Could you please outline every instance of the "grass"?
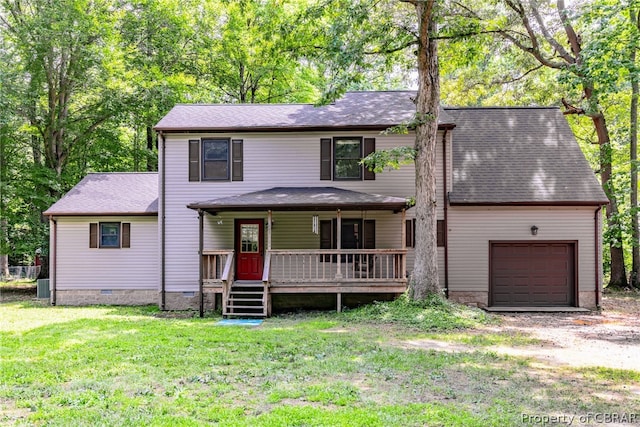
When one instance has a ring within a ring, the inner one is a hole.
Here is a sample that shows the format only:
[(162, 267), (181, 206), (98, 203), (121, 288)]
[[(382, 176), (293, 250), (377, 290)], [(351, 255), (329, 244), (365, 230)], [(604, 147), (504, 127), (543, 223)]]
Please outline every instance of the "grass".
[(451, 333), (460, 338), (480, 326), (496, 323), (494, 318), (476, 310), (437, 301), (417, 305), (403, 300), (340, 313), (309, 313), (275, 317), (254, 328), (215, 325), (219, 317), (181, 319), (164, 316), (154, 307), (47, 307), (28, 301), (0, 304), (0, 425), (92, 426), (189, 426), (212, 425), (251, 426), (498, 426), (522, 424), (522, 414), (582, 414), (588, 412), (626, 412), (639, 405), (630, 388), (640, 386), (638, 372), (614, 370), (576, 370), (534, 366), (527, 360), (496, 355), (487, 343), (470, 341), (473, 350), (453, 353), (428, 349), (413, 349), (401, 344), (412, 337)]

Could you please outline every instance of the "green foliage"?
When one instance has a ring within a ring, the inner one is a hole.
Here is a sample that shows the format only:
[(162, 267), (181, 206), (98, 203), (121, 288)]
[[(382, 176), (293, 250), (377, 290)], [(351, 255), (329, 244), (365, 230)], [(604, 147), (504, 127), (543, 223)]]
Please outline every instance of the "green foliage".
[(361, 162), (367, 169), (378, 173), (382, 172), (386, 169), (398, 169), (403, 165), (410, 164), (414, 161), (416, 153), (414, 148), (405, 146), (400, 146), (382, 150), (377, 150), (365, 157)]
[(495, 318), (478, 309), (471, 308), (453, 303), (437, 295), (432, 295), (421, 301), (415, 301), (405, 295), (391, 302), (379, 302), (348, 311), (344, 314), (347, 319), (364, 322), (397, 324), (426, 331), (449, 330), (468, 328), (488, 323), (494, 322)]

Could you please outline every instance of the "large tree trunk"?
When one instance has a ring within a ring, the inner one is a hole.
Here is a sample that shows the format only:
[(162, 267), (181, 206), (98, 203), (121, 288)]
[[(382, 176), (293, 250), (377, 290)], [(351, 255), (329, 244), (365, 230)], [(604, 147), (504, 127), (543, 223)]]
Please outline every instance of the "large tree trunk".
[[(611, 178), (612, 168), (611, 150), (610, 143), (608, 141), (600, 144), (601, 179), (603, 188), (610, 202), (605, 208), (608, 225), (612, 238), (609, 245), (610, 255), (610, 278), (608, 286), (615, 287), (627, 287), (627, 282), (626, 271), (624, 261), (624, 255), (622, 245), (622, 232), (619, 224), (617, 203)], [(601, 120), (604, 126), (604, 116)], [(594, 123), (596, 122), (596, 118), (594, 118)], [(608, 131), (606, 134), (608, 140)]]
[(418, 68), (419, 84), (416, 102), (416, 140), (415, 144), (416, 154), (415, 163), (416, 179), (416, 203), (415, 208), (416, 222), (415, 263), (410, 283), (410, 296), (418, 301), (424, 299), (430, 294), (439, 294), (441, 290), (438, 273), (436, 229), (437, 220), (436, 189), (436, 147), (438, 123), (439, 93), (439, 76), (437, 52), (437, 42), (429, 36), (437, 30), (433, 15), (434, 0), (414, 2), (420, 25), (418, 55)]
[[(632, 92), (630, 110), (630, 153), (631, 175), (631, 200), (632, 250), (632, 262), (631, 281), (630, 285), (634, 287), (640, 287), (638, 280), (638, 276), (640, 273), (640, 228), (638, 220), (638, 174), (637, 155), (638, 133), (638, 102), (640, 94), (640, 87), (637, 73), (630, 73)], [(640, 10), (631, 9), (630, 14), (631, 21), (640, 31)], [(637, 57), (637, 43), (631, 47), (630, 64), (634, 67)]]

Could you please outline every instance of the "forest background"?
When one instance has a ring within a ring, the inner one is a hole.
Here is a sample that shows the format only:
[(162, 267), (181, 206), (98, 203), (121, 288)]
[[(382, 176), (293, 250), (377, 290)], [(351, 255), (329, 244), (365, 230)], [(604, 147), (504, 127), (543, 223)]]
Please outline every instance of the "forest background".
[[(157, 138), (151, 127), (177, 103), (323, 103), (339, 97), (345, 90), (416, 89), (416, 49), (419, 26), (410, 0), (0, 0), (0, 267), (32, 264), (37, 250), (48, 253), (48, 221), (41, 213), (89, 172), (157, 171)], [(637, 110), (640, 75), (640, 0), (545, 1), (541, 0), (436, 1), (431, 38), (438, 41), (441, 104), (453, 106), (561, 106), (586, 156), (601, 179), (612, 203), (606, 209), (604, 271), (611, 286), (637, 286), (640, 263), (638, 238), (637, 163)]]

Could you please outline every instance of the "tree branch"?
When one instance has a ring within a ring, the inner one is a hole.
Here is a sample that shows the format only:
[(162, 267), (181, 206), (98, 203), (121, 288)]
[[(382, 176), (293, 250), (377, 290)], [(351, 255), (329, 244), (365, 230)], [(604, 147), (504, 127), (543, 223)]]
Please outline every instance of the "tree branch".
[(576, 63), (580, 55), (581, 51), (580, 41), (580, 37), (576, 33), (572, 25), (569, 20), (567, 11), (563, 0), (557, 0), (558, 13), (566, 33), (573, 53), (576, 59)]
[(540, 14), (538, 7), (532, 7), (532, 12), (536, 20), (545, 39), (567, 63), (576, 63), (576, 58), (572, 57), (556, 39), (550, 34), (546, 25)]
[(413, 39), (401, 45), (389, 48), (382, 49), (374, 51), (364, 51), (364, 54), (368, 55), (383, 54), (388, 54), (397, 52), (405, 49), (408, 47), (419, 44), (417, 39)]
[(505, 30), (478, 30), (480, 31), (475, 31), (464, 33), (449, 35), (437, 36), (431, 37), (431, 40), (445, 40), (461, 38), (477, 35), (486, 34), (500, 34)]
[(580, 115), (585, 115), (585, 111), (583, 108), (575, 106), (571, 104), (564, 98), (562, 98), (561, 101), (563, 105), (566, 109), (567, 110), (562, 113), (565, 115), (577, 114)]
[(517, 47), (526, 52), (532, 55), (542, 64), (551, 68), (558, 69), (563, 69), (566, 67), (566, 63), (555, 62), (545, 57), (541, 51), (538, 43), (537, 38), (523, 7), (519, 0), (514, 1), (510, 0), (504, 0), (508, 7), (512, 9), (518, 16), (525, 28), (527, 32), (526, 38), (531, 42), (531, 46), (526, 45), (511, 35), (506, 31), (501, 31), (500, 34), (505, 38), (511, 42)]
[(537, 66), (530, 69), (521, 75), (517, 77), (507, 80), (496, 80), (492, 81), (492, 84), (506, 84), (513, 83), (519, 81), (523, 79), (529, 74), (545, 66), (543, 65), (545, 64), (541, 64)]

